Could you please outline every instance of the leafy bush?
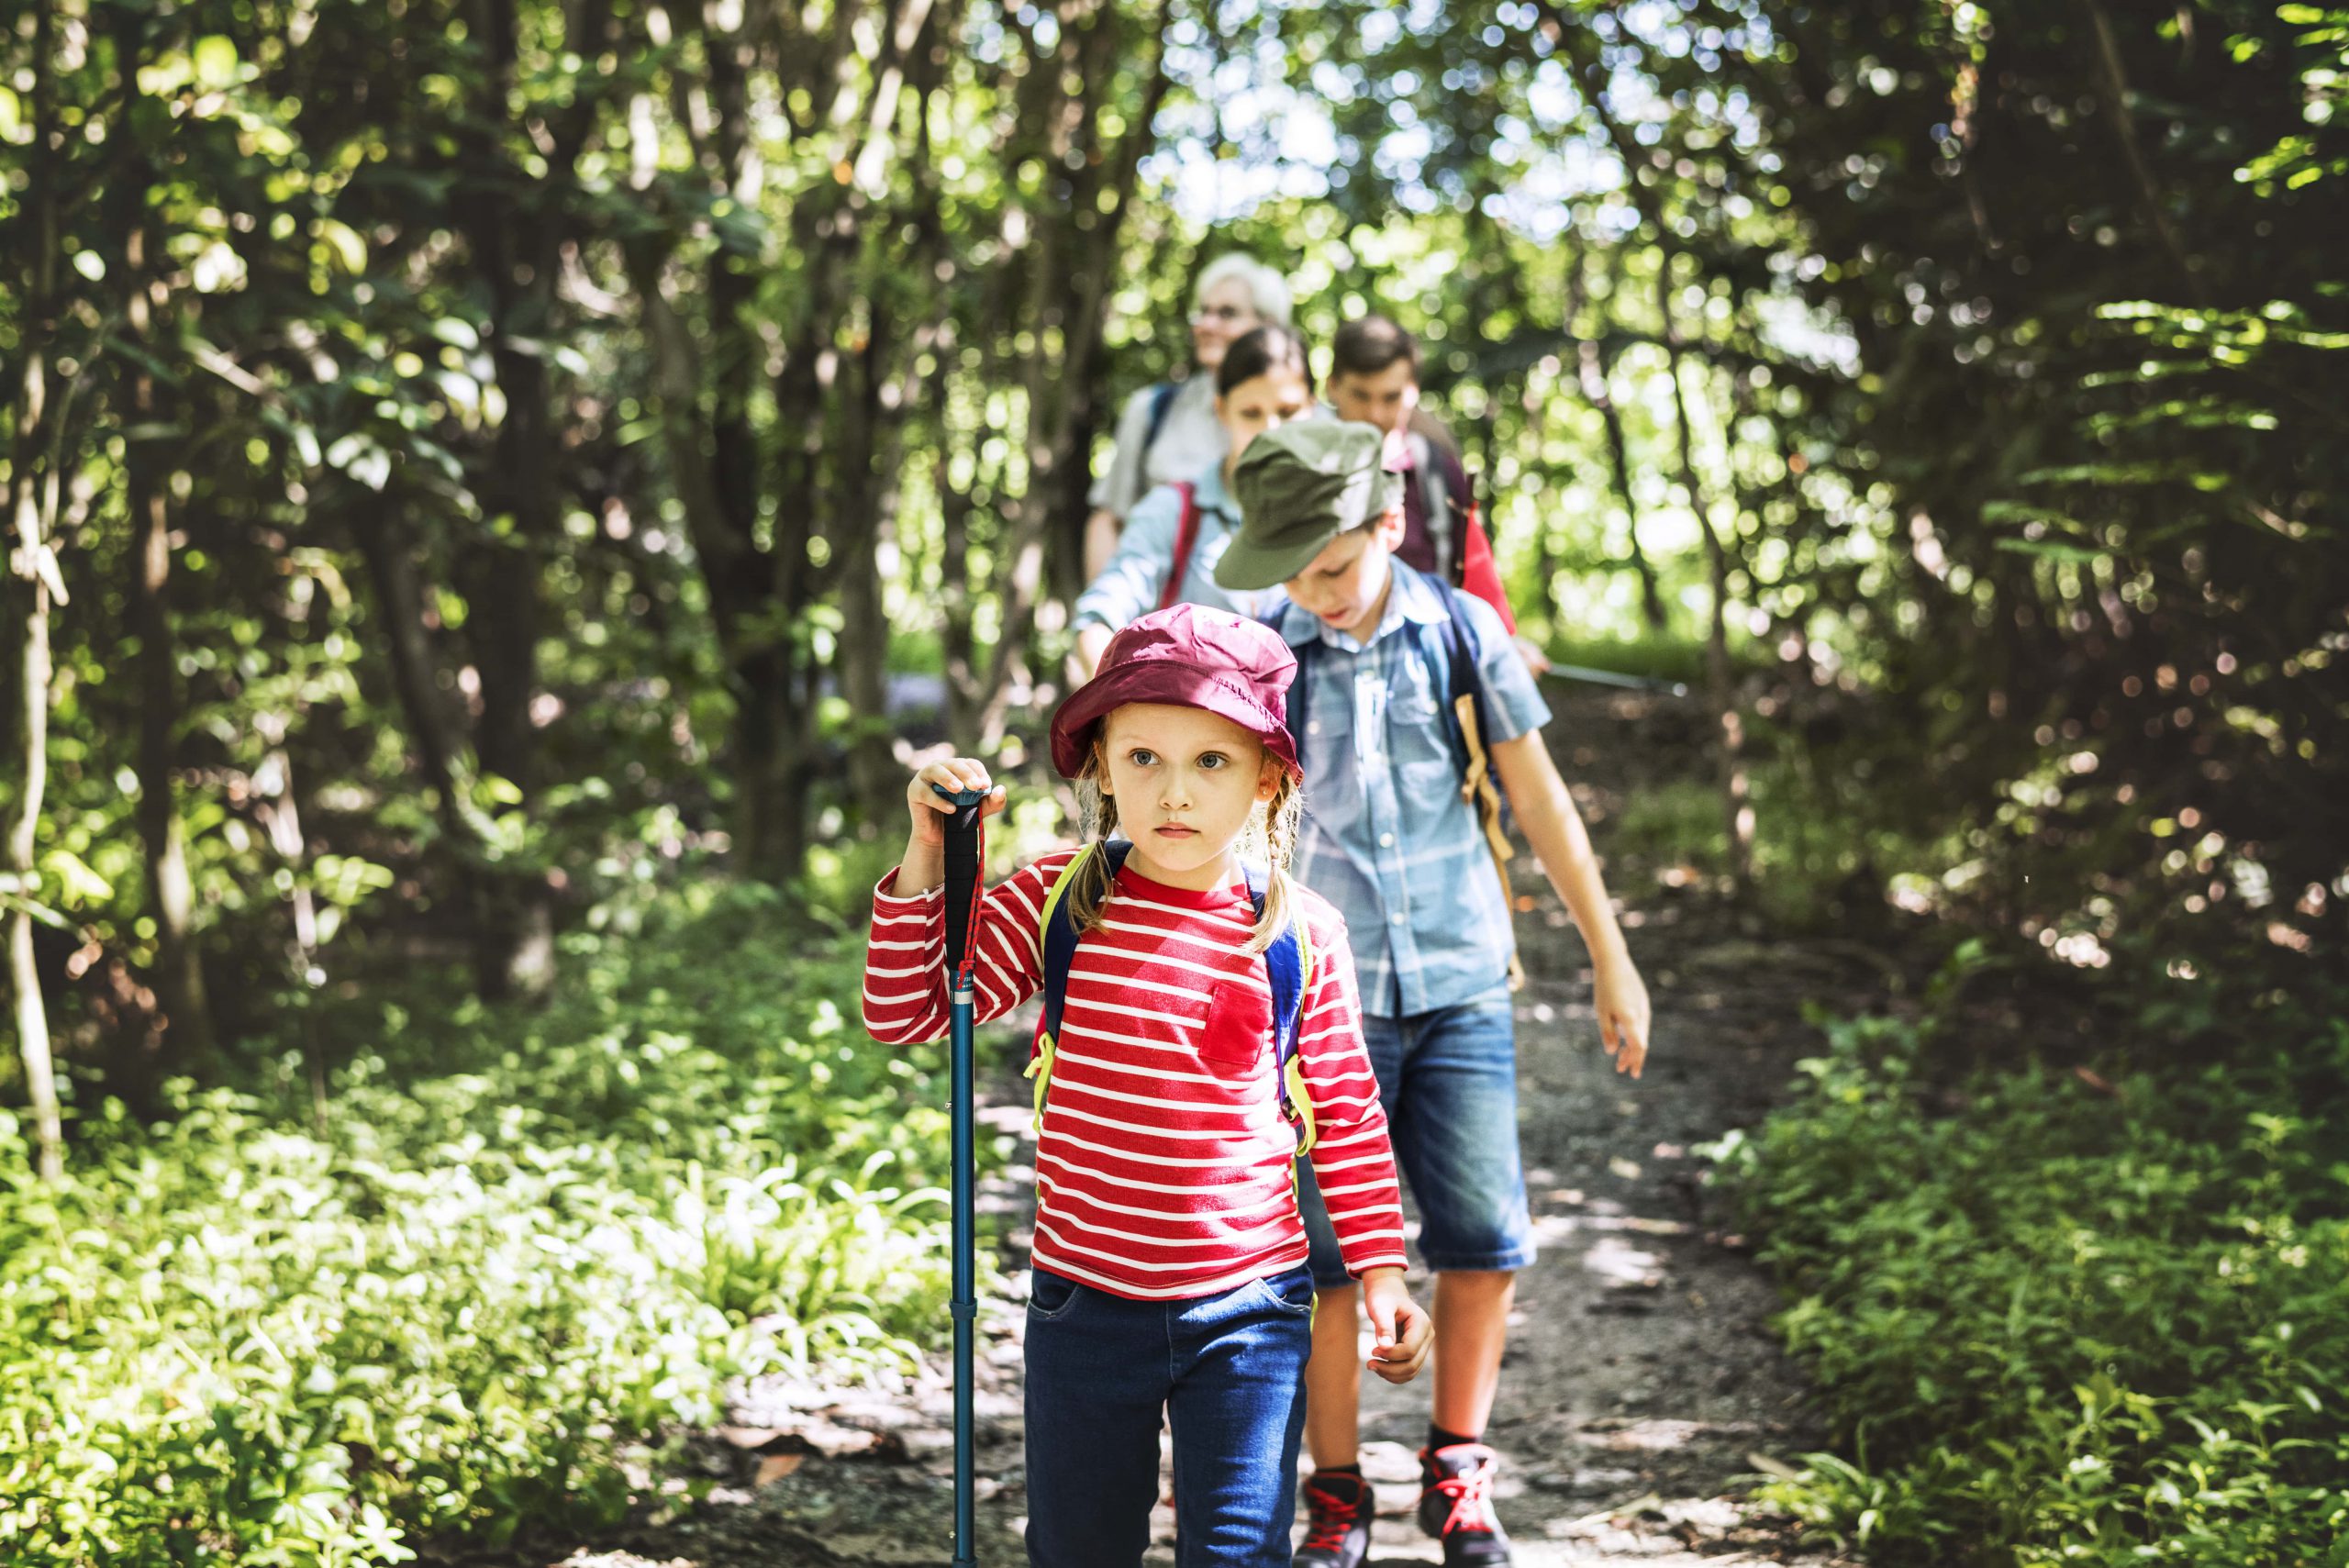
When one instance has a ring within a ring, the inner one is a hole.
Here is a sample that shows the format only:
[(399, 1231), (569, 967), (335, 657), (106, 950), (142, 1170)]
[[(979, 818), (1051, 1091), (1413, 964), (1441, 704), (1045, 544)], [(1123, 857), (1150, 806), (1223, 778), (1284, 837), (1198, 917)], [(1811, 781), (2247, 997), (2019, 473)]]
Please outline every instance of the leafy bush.
[(1923, 1090), (1919, 1029), (1879, 1018), (1836, 1023), (1797, 1104), (1721, 1151), (1792, 1298), (1782, 1330), (1818, 1380), (1840, 1447), (1765, 1496), (1887, 1568), (1911, 1564), (2337, 1564), (2349, 1561), (2349, 1169), (2343, 1157), (2349, 1021), (2334, 1016), (2281, 1018), (2232, 1063), (2095, 1081), (2043, 1069), (1973, 1076), (1954, 1097)]
[[(852, 1023), (861, 948), (849, 933), (812, 933), (768, 892), (700, 888), (636, 927), (573, 943), (574, 985), (545, 1013), (385, 1008), (370, 1042), (336, 1073), (321, 1132), (303, 1095), (175, 1086), (170, 1122), (141, 1128), (112, 1106), (83, 1126), (71, 1181), (53, 1192), (32, 1181), (17, 1123), (0, 1115), (0, 1523), (9, 1564), (358, 1564), (402, 1561), (417, 1530), (455, 1529), (500, 1540), (526, 1519), (612, 1516), (626, 1505), (628, 1450), (672, 1424), (710, 1421), (728, 1377), (779, 1365), (849, 1373), (901, 1362), (945, 1316), (943, 1207), (924, 1173), (942, 1161), (942, 1097), (927, 1094), (931, 1063), (878, 1051)], [(359, 1018), (326, 1010), (319, 1027), (337, 1038)]]

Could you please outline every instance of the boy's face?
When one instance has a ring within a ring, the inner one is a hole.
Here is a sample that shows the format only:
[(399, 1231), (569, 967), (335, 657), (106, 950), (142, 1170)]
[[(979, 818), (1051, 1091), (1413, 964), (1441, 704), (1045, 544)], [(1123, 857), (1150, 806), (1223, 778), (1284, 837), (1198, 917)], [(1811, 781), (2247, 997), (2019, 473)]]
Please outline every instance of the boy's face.
[(1103, 793), (1115, 799), (1119, 828), (1132, 842), (1140, 873), (1177, 887), (1211, 886), (1229, 871), (1228, 854), (1241, 838), (1257, 804), (1275, 794), (1281, 768), (1257, 736), (1226, 717), (1186, 706), (1130, 702), (1108, 714), (1102, 729)]
[(1282, 584), (1290, 600), (1333, 628), (1347, 632), (1361, 642), (1375, 630), (1391, 584), (1390, 557), (1404, 535), (1404, 519), (1400, 507), (1391, 508), (1373, 528), (1353, 529), (1330, 540), (1303, 570)]
[(1372, 424), (1391, 436), (1403, 431), (1419, 402), (1419, 390), (1408, 360), (1400, 358), (1382, 371), (1369, 374), (1343, 373), (1331, 376), (1329, 385), (1331, 403), (1341, 420)]

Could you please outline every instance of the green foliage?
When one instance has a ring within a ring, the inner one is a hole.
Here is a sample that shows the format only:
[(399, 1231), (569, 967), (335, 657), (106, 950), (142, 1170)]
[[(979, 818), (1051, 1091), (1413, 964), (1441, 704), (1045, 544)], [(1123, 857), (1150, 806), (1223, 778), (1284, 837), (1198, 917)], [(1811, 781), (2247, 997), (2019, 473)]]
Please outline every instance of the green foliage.
[[(1748, 771), (1748, 797), (1753, 812), (1750, 897), (1757, 909), (1780, 929), (1820, 931), (1845, 928), (1857, 919), (1879, 920), (1887, 894), (1920, 914), (1946, 896), (1947, 868), (1961, 859), (1958, 844), (1920, 836), (1855, 808), (1848, 797), (1865, 792), (1866, 780), (1820, 774), (1800, 752), (1800, 738), (1775, 738), (1758, 726), (1755, 761)], [(1682, 776), (1646, 782), (1626, 793), (1613, 839), (1639, 864), (1684, 869), (1710, 883), (1729, 875), (1728, 825), (1719, 784), (1713, 778)]]
[(2191, 942), (2212, 906), (2293, 947), (2341, 939), (2342, 814), (2349, 715), (2334, 669), (2344, 643), (2343, 391), (2349, 386), (2349, 320), (2337, 233), (2343, 21), (2339, 8), (2239, 0), (2161, 12), (2094, 0), (2032, 7), (1869, 0), (1831, 7), (1705, 6), (1731, 30), (1722, 76), (1753, 94), (1765, 152), (1751, 165), (1767, 200), (1798, 225), (1800, 255), (1776, 259), (1810, 303), (1849, 327), (1861, 373), (1785, 423), (1819, 487), (1878, 514), (1854, 576), (1819, 586), (1857, 636), (1834, 639), (1848, 669), (1895, 701), (1821, 759), (1838, 772), (1871, 758), (1879, 786), (1854, 808), (1928, 833), (1962, 830), (1974, 913), (2048, 941), (2164, 925)]
[(460, 1529), (496, 1541), (526, 1521), (615, 1517), (629, 1498), (624, 1462), (669, 1429), (717, 1419), (727, 1378), (775, 1367), (841, 1376), (901, 1365), (945, 1323), (944, 1203), (930, 1181), (946, 1140), (930, 1059), (880, 1051), (852, 1023), (862, 943), (785, 916), (780, 894), (702, 884), (571, 945), (580, 982), (546, 1012), (419, 1003), (320, 1009), (318, 1026), (351, 1051), (316, 1116), (289, 1050), (285, 1084), (238, 1091), (173, 1084), (168, 1120), (141, 1128), (111, 1102), (83, 1125), (71, 1179), (54, 1191), (32, 1181), (17, 1121), (0, 1114), (0, 1530), (12, 1565), (263, 1563), (340, 1568), (404, 1560), (417, 1530)]
[(1965, 1055), (1969, 1044), (1880, 1018), (1833, 1022), (1796, 1104), (1721, 1152), (1791, 1299), (1780, 1326), (1819, 1382), (1838, 1446), (1763, 1496), (1885, 1568), (1912, 1564), (2337, 1565), (2349, 1543), (2349, 1175), (2338, 1135), (2349, 1115), (2349, 1018), (2336, 1006), (2272, 1009), (2258, 1038), (2219, 1065), (2091, 1079), (2043, 1068), (1968, 1076), (1952, 1094), (1928, 1086), (1936, 1061)]

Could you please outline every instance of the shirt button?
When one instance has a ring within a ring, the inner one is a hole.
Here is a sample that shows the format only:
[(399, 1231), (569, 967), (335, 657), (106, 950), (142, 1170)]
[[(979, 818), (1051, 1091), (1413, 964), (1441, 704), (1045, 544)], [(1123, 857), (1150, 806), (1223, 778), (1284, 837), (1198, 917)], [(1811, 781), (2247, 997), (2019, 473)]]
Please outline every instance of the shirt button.
[(1390, 832), (1381, 833), (1378, 841), (1381, 847), (1392, 847), (1394, 840), (1394, 835)]
[(1320, 731), (1320, 723), (1317, 720), (1308, 720), (1306, 727), (1307, 733), (1310, 735), (1318, 735)]
[(1391, 924), (1398, 927), (1404, 924), (1407, 917), (1400, 911), (1390, 914), (1389, 919)]

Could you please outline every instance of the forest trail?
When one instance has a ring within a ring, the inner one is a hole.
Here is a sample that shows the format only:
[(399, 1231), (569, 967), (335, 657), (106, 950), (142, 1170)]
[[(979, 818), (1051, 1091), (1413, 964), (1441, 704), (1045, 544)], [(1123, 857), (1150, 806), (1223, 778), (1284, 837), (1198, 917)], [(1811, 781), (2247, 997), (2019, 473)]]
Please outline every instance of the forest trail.
[[(1792, 1528), (1736, 1500), (1759, 1467), (1793, 1461), (1820, 1439), (1801, 1380), (1782, 1357), (1767, 1323), (1776, 1295), (1703, 1177), (1697, 1146), (1762, 1119), (1817, 1040), (1800, 1014), (1807, 1000), (1863, 1006), (1886, 984), (1884, 961), (1852, 941), (1776, 940), (1694, 886), (1688, 868), (1642, 862), (1617, 849), (1613, 826), (1638, 790), (1700, 765), (1707, 720), (1697, 700), (1610, 693), (1551, 682), (1553, 745), (1592, 829), (1656, 1007), (1655, 1045), (1642, 1081), (1619, 1077), (1598, 1046), (1586, 957), (1561, 906), (1521, 855), (1517, 892), (1535, 897), (1518, 923), (1530, 982), (1518, 997), (1522, 1139), (1541, 1260), (1523, 1277), (1490, 1440), (1504, 1457), (1496, 1506), (1524, 1568), (1854, 1562), (1794, 1547)], [(705, 1500), (594, 1540), (545, 1539), (496, 1553), (431, 1555), (428, 1562), (607, 1568), (772, 1568), (944, 1562), (949, 1556), (952, 1468), (946, 1380), (936, 1369), (918, 1385), (885, 1396), (758, 1385), (740, 1390), (729, 1429), (696, 1440), (700, 1473), (718, 1483)], [(1023, 1562), (1017, 1301), (984, 1305), (979, 1423), (981, 1563)], [(1365, 1464), (1381, 1498), (1372, 1565), (1441, 1561), (1410, 1518), (1428, 1391), (1370, 1381), (1364, 1398)], [(982, 1204), (1013, 1218), (1012, 1289), (1025, 1291), (1024, 1194), (1008, 1182)], [(1024, 1118), (1024, 1085), (1005, 1074), (986, 1112), (1014, 1127)], [(1172, 1563), (1172, 1511), (1160, 1507), (1150, 1562)]]

